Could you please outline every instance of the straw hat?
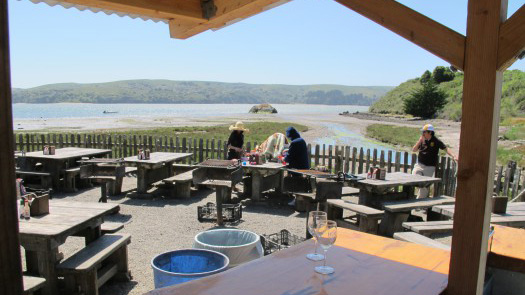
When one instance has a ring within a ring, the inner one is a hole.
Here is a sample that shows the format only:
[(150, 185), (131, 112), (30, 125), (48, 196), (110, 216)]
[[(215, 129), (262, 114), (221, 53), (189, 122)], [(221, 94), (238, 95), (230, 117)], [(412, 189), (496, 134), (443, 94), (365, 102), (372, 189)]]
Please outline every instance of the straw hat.
[(243, 122), (241, 121), (239, 121), (234, 124), (236, 125), (231, 125), (229, 128), (229, 130), (237, 130), (241, 131), (250, 132), (248, 131), (250, 130), (245, 128)]

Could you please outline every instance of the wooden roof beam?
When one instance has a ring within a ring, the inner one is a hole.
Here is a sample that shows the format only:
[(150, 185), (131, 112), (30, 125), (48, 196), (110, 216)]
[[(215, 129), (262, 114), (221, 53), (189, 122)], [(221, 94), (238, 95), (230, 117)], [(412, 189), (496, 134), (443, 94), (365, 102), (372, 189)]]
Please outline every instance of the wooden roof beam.
[(210, 29), (219, 29), (228, 25), (279, 5), (291, 1), (289, 0), (239, 0), (235, 1), (229, 0), (214, 0), (215, 4), (217, 7), (216, 15), (208, 21), (195, 21), (191, 22), (187, 21), (183, 21), (176, 19), (170, 20), (170, 34), (172, 38), (185, 39)]
[(518, 55), (525, 50), (525, 5), (522, 5), (519, 10), (514, 13), (511, 17), (500, 26), (499, 46), (498, 55), (498, 70), (504, 70), (513, 64), (516, 60)]
[(112, 10), (125, 13), (136, 14), (154, 18), (165, 19), (167, 20), (175, 18), (190, 19), (188, 20), (201, 21), (206, 19), (203, 16), (203, 11), (200, 0), (168, 1), (170, 0), (62, 0), (64, 2), (98, 8)]
[(410, 41), (443, 59), (455, 67), (462, 70), (464, 66), (465, 37), (461, 34), (393, 0), (334, 0), (336, 1)]

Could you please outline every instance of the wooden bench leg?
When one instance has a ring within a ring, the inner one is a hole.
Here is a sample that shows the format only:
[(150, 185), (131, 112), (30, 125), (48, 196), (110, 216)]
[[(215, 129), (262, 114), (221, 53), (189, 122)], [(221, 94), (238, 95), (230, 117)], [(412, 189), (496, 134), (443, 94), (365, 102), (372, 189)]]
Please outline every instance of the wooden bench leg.
[(107, 203), (107, 184), (106, 182), (102, 182), (101, 185), (101, 196), (99, 200), (99, 202)]
[(65, 190), (68, 192), (76, 192), (76, 175), (71, 173), (66, 173), (65, 178)]
[(378, 232), (378, 223), (377, 219), (373, 218), (367, 218), (369, 217), (359, 215), (359, 230), (363, 232), (375, 234), (379, 233)]
[(117, 177), (116, 180), (111, 182), (109, 188), (109, 194), (112, 196), (116, 196), (121, 194), (122, 192), (123, 177)]
[(122, 281), (128, 281), (132, 279), (131, 274), (129, 270), (128, 259), (128, 253), (127, 244), (126, 244), (117, 251), (116, 254), (117, 262), (116, 260), (117, 265), (117, 269), (118, 273), (114, 276), (115, 280)]
[(98, 295), (97, 278), (97, 276), (96, 269), (93, 270), (86, 273), (84, 273), (75, 275), (75, 279), (80, 289), (80, 293), (86, 295)]
[(174, 197), (183, 198), (187, 199), (191, 197), (190, 192), (191, 194), (191, 182), (184, 182), (182, 183), (177, 183), (176, 182), (174, 191), (175, 193)]
[(408, 220), (409, 212), (398, 212), (394, 213), (386, 211), (384, 217), (380, 225), (380, 234), (388, 237), (392, 237), (395, 232), (403, 231), (402, 223)]

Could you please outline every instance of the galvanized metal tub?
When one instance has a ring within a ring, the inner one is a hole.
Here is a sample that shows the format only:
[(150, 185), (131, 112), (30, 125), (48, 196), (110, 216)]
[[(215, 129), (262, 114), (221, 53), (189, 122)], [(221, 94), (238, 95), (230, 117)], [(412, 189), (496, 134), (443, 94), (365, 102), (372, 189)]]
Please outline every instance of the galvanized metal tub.
[(195, 236), (193, 248), (207, 249), (223, 253), (229, 258), (230, 262), (229, 267), (233, 267), (246, 262), (259, 258), (263, 256), (263, 248), (261, 244), (259, 235), (249, 231), (234, 229), (218, 229), (202, 232)]

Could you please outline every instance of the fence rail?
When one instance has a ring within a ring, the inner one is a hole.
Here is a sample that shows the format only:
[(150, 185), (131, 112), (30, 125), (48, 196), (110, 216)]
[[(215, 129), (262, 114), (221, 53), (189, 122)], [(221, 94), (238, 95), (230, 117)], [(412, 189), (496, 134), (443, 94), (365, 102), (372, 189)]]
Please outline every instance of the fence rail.
[[(111, 157), (118, 158), (136, 155), (138, 150), (147, 148), (154, 152), (186, 152), (193, 153), (193, 159), (185, 161), (201, 162), (208, 158), (219, 159), (226, 159), (228, 151), (226, 141), (222, 140), (195, 138), (158, 136), (139, 134), (120, 135), (100, 134), (76, 134), (72, 133), (58, 134), (38, 134), (27, 133), (15, 135), (15, 150), (23, 150), (28, 152), (43, 150), (44, 145), (54, 145), (58, 148), (67, 147), (78, 147), (112, 149)], [(410, 173), (417, 161), (415, 154), (401, 151), (369, 149), (359, 147), (318, 144), (314, 146), (308, 144), (308, 156), (313, 166), (321, 165), (328, 166), (330, 171), (342, 171), (354, 174), (365, 173), (372, 165), (386, 168), (388, 172), (399, 171)], [(511, 161), (506, 167), (501, 166), (497, 168), (494, 186), (494, 193), (514, 198), (525, 186), (525, 174)], [(434, 188), (434, 195), (444, 195), (455, 196), (457, 165), (450, 157), (440, 157), (436, 170), (436, 176), (442, 179), (441, 183)], [(245, 149), (250, 150), (257, 145), (257, 142), (248, 142)], [(520, 178), (524, 178), (523, 183)]]

